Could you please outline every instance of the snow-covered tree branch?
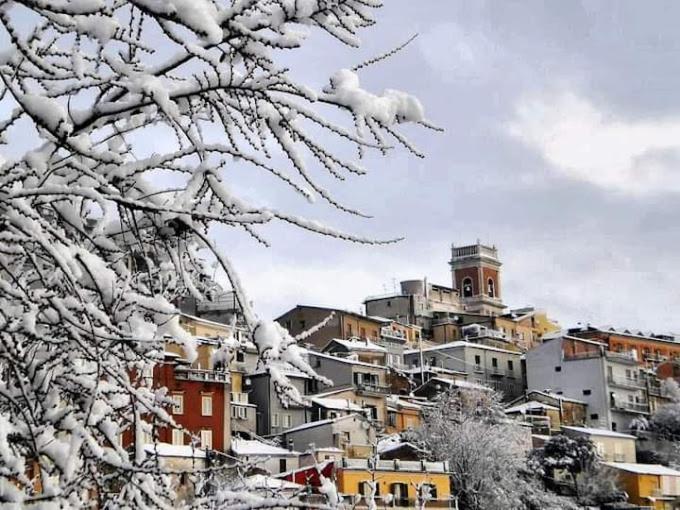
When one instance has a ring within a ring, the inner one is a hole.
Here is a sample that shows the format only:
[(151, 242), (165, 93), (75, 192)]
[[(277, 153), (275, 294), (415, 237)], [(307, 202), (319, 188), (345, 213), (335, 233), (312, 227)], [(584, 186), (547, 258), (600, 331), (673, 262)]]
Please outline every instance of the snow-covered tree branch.
[[(218, 224), (246, 232), (265, 245), (261, 227), (276, 220), (323, 235), (365, 244), (375, 241), (345, 233), (288, 212), (245, 201), (230, 190), (226, 170), (239, 164), (269, 174), (307, 201), (318, 199), (347, 214), (363, 214), (339, 202), (318, 181), (322, 173), (339, 179), (366, 171), (359, 163), (328, 150), (329, 136), (354, 146), (359, 159), (367, 151), (387, 152), (399, 144), (416, 155), (420, 154), (398, 130), (399, 124), (410, 121), (430, 127), (418, 100), (394, 89), (376, 95), (361, 87), (357, 68), (337, 71), (324, 89), (316, 91), (297, 81), (277, 62), (280, 52), (302, 48), (308, 30), (321, 30), (345, 45), (358, 46), (358, 31), (372, 26), (377, 0), (88, 0), (68, 1), (20, 0), (0, 4), (0, 27), (7, 44), (0, 56), (0, 134), (5, 147), (0, 176), (0, 498), (20, 504), (55, 502), (61, 505), (163, 507), (173, 504), (165, 472), (144, 454), (143, 444), (156, 427), (173, 424), (164, 390), (153, 388), (144, 376), (163, 357), (165, 335), (183, 343), (189, 360), (196, 356), (192, 337), (179, 327), (175, 301), (186, 295), (208, 300), (213, 289), (202, 252), (212, 252), (234, 290), (263, 363), (273, 372), (283, 399), (300, 400), (280, 368), (285, 363), (314, 376), (285, 329), (256, 315), (228, 255), (212, 240), (210, 226)], [(151, 154), (145, 146), (150, 137), (162, 137), (165, 150)], [(133, 437), (132, 453), (122, 448), (118, 439), (125, 430)], [(329, 110), (347, 114), (347, 126), (322, 115)]]

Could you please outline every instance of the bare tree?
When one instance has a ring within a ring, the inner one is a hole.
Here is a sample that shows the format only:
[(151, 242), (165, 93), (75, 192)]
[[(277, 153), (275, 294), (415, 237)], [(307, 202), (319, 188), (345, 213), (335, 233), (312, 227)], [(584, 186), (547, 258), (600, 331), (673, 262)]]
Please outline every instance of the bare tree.
[[(366, 173), (361, 164), (328, 149), (331, 136), (354, 147), (358, 159), (367, 151), (388, 152), (394, 143), (420, 155), (396, 127), (405, 121), (427, 125), (420, 102), (406, 93), (390, 90), (376, 95), (360, 87), (358, 70), (382, 57), (336, 73), (319, 92), (293, 79), (286, 68), (277, 64), (281, 52), (301, 49), (307, 30), (321, 30), (345, 45), (358, 46), (358, 31), (372, 26), (377, 0), (10, 0), (0, 4), (0, 26), (9, 45), (0, 55), (0, 136), (8, 146), (0, 172), (0, 467), (0, 501), (23, 505), (52, 502), (61, 506), (166, 507), (174, 504), (167, 473), (145, 455), (143, 446), (160, 426), (173, 426), (164, 391), (153, 388), (144, 376), (162, 359), (166, 334), (183, 343), (189, 361), (196, 357), (194, 339), (179, 327), (175, 300), (188, 295), (205, 300), (213, 292), (204, 256), (212, 253), (233, 287), (265, 369), (271, 370), (282, 400), (301, 400), (280, 367), (288, 363), (314, 377), (286, 330), (256, 314), (227, 254), (216, 247), (209, 228), (216, 224), (244, 231), (266, 246), (260, 226), (279, 221), (329, 237), (364, 243), (376, 241), (344, 233), (309, 219), (246, 201), (231, 191), (224, 174), (227, 168), (245, 165), (268, 174), (306, 200), (319, 199), (352, 216), (363, 214), (340, 203), (318, 182), (321, 172), (342, 181), (346, 175)], [(222, 493), (218, 504), (256, 505), (243, 494)], [(166, 151), (151, 154), (146, 147), (149, 137), (162, 137)], [(124, 431), (132, 437), (132, 450), (124, 449), (119, 440)], [(338, 123), (336, 112), (347, 114), (348, 126)], [(214, 499), (196, 503), (214, 506)]]

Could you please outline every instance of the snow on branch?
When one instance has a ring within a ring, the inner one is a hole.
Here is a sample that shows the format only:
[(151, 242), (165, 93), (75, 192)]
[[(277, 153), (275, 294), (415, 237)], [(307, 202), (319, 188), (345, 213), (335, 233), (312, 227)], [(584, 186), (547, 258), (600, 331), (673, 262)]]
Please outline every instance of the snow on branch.
[[(164, 388), (155, 388), (149, 375), (163, 361), (167, 336), (182, 344), (189, 362), (196, 357), (195, 339), (180, 327), (175, 303), (187, 296), (203, 299), (214, 289), (205, 255), (210, 252), (227, 275), (243, 314), (247, 330), (284, 401), (301, 401), (286, 375), (291, 368), (317, 378), (294, 339), (281, 326), (257, 315), (227, 253), (210, 238), (212, 225), (235, 228), (266, 244), (261, 228), (277, 221), (330, 237), (361, 243), (386, 242), (345, 233), (314, 220), (245, 200), (232, 190), (224, 170), (239, 164), (270, 176), (308, 201), (317, 199), (342, 213), (366, 215), (338, 201), (320, 180), (329, 175), (339, 180), (368, 172), (359, 162), (332, 151), (331, 139), (356, 147), (356, 154), (389, 153), (388, 137), (415, 154), (419, 152), (398, 129), (405, 122), (429, 125), (419, 100), (401, 91), (370, 92), (361, 86), (359, 67), (337, 71), (323, 90), (313, 90), (278, 63), (281, 50), (294, 51), (305, 45), (308, 30), (321, 30), (344, 45), (359, 46), (359, 33), (373, 25), (378, 0), (10, 0), (0, 5), (0, 28), (8, 44), (0, 56), (0, 145), (30, 148), (21, 154), (8, 150), (0, 160), (0, 403), (0, 500), (21, 506), (33, 503), (81, 506), (164, 508), (176, 503), (167, 473), (144, 449), (162, 427), (174, 426)], [(247, 509), (275, 504), (222, 493), (222, 502)], [(348, 127), (328, 113), (329, 109), (346, 114)], [(226, 338), (223, 353), (243, 346)], [(121, 447), (121, 436), (131, 437), (131, 448)], [(150, 154), (149, 140), (162, 149)], [(208, 494), (196, 499), (210, 506)]]

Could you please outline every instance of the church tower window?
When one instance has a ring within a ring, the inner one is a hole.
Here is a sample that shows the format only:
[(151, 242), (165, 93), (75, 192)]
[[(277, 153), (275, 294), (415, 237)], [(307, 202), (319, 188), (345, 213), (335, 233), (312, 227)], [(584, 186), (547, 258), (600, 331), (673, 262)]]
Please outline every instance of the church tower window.
[(487, 293), (489, 297), (494, 298), (495, 296), (495, 283), (493, 279), (489, 278), (487, 282)]
[(472, 279), (469, 277), (467, 277), (463, 279), (462, 285), (463, 297), (471, 297), (473, 296), (473, 292)]

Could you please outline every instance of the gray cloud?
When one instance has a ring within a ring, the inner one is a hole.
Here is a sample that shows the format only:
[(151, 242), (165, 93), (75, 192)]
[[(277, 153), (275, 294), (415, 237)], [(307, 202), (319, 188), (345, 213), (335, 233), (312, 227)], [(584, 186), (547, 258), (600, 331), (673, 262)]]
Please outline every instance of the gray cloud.
[[(675, 256), (680, 244), (675, 226), (680, 212), (677, 198), (680, 109), (680, 37), (676, 27), (680, 8), (675, 2), (469, 2), (393, 0), (387, 3), (377, 28), (363, 35), (365, 47), (358, 51), (341, 48), (324, 36), (314, 35), (317, 45), (290, 65), (313, 84), (322, 84), (334, 69), (349, 66), (401, 43), (417, 30), (422, 36), (396, 57), (363, 72), (362, 79), (369, 89), (399, 88), (419, 96), (433, 120), (447, 130), (441, 135), (415, 130), (413, 138), (428, 156), (424, 162), (400, 153), (388, 160), (369, 158), (370, 175), (336, 187), (338, 197), (373, 214), (374, 219), (362, 221), (340, 215), (319, 204), (311, 207), (261, 176), (234, 170), (233, 185), (257, 199), (322, 219), (337, 226), (380, 238), (406, 235), (404, 242), (386, 247), (356, 246), (276, 226), (265, 231), (274, 247), (264, 251), (242, 234), (218, 235), (230, 249), (255, 302), (263, 313), (275, 315), (300, 301), (356, 308), (364, 297), (391, 288), (392, 280), (428, 276), (434, 281), (449, 283), (447, 263), (449, 243), (474, 242), (477, 238), (498, 244), (504, 263), (504, 298), (510, 305), (536, 304), (567, 323), (583, 320), (661, 330), (680, 330), (680, 320), (674, 312), (680, 303)], [(542, 114), (520, 114), (530, 103), (542, 107)], [(570, 125), (569, 137), (559, 127)]]

